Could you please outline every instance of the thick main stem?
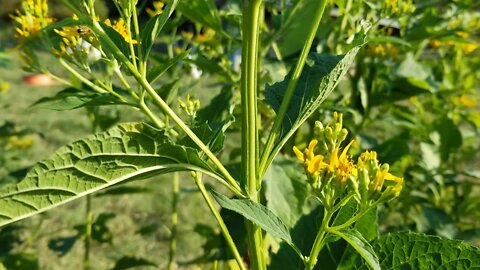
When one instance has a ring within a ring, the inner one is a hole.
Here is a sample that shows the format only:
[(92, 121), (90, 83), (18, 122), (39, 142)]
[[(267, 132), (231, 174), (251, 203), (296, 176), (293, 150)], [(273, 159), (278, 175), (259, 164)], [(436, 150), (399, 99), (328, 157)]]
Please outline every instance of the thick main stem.
[[(248, 1), (244, 1), (243, 15), (242, 36), (241, 102), (242, 106), (242, 183), (252, 201), (259, 202), (259, 197), (257, 193), (257, 188), (259, 185), (259, 179), (257, 178), (258, 160), (258, 138), (257, 115), (257, 83), (259, 40), (259, 34), (262, 0), (252, 0)], [(265, 269), (265, 261), (263, 257), (262, 246), (262, 233), (261, 228), (249, 221), (245, 221), (248, 235), (248, 245), (251, 267), (253, 270), (261, 270)]]
[(321, 0), (319, 4), (310, 28), (310, 32), (305, 43), (297, 63), (295, 67), (289, 82), (283, 99), (273, 125), (271, 132), (268, 137), (266, 145), (261, 158), (259, 170), (260, 179), (266, 171), (269, 165), (276, 153), (271, 153), (274, 145), (280, 135), (281, 130), (281, 126), (285, 117), (295, 90), (302, 72), (309, 53), (318, 29), (326, 6), (326, 0)]

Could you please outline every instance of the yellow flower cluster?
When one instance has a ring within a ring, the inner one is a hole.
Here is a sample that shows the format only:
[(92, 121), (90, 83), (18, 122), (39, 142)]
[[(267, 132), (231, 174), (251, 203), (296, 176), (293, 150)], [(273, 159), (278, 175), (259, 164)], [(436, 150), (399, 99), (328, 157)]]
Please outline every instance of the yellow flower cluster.
[(413, 0), (400, 0), (402, 1), (396, 0), (384, 0), (384, 4), (387, 10), (388, 10), (392, 13), (406, 14), (410, 14), (414, 12), (416, 7), (415, 6), (412, 1)]
[(107, 26), (111, 27), (121, 35), (125, 40), (127, 42), (131, 44), (138, 44), (138, 41), (133, 39), (127, 26), (122, 18), (119, 19), (114, 21), (113, 20), (113, 24), (110, 19), (106, 19), (104, 22)]
[[(432, 40), (431, 42), (430, 40), (430, 45), (434, 48), (436, 48), (458, 46), (458, 48), (466, 54), (470, 54), (477, 50), (479, 46), (477, 43), (460, 41), (448, 40), (444, 41), (436, 40)], [(464, 32), (456, 32), (457, 36), (462, 37), (468, 37), (468, 33)]]
[(16, 10), (15, 15), (11, 15), (11, 18), (16, 22), (17, 26), (15, 29), (16, 33), (16, 38), (22, 42), (26, 39), (30, 37), (35, 36), (39, 33), (42, 28), (48, 26), (54, 22), (53, 18), (48, 17), (48, 7), (47, 0), (23, 0), (22, 3), (23, 14), (20, 10)]
[(370, 48), (370, 54), (374, 56), (383, 57), (388, 56), (392, 58), (394, 58), (398, 56), (398, 50), (395, 46), (390, 43), (385, 43), (387, 44), (378, 44), (371, 47)]
[[(377, 159), (377, 154), (373, 151), (367, 151), (361, 154), (356, 163), (347, 155), (348, 151), (354, 142), (353, 140), (341, 151), (340, 144), (345, 140), (347, 131), (342, 126), (342, 115), (335, 112), (333, 126), (328, 125), (324, 128), (323, 126), (318, 127), (320, 131), (320, 142), (316, 139), (312, 140), (304, 151), (299, 150), (296, 146), (292, 148), (297, 158), (303, 162), (305, 172), (313, 189), (317, 194), (326, 192), (325, 190), (332, 189), (336, 190), (336, 194), (342, 193), (346, 187), (353, 187), (359, 201), (368, 199), (373, 200), (379, 199), (383, 194), (388, 198), (392, 198), (399, 195), (403, 186), (403, 178), (395, 176), (390, 173), (388, 164), (381, 165)], [(316, 148), (320, 143), (328, 154), (322, 155), (315, 152)]]

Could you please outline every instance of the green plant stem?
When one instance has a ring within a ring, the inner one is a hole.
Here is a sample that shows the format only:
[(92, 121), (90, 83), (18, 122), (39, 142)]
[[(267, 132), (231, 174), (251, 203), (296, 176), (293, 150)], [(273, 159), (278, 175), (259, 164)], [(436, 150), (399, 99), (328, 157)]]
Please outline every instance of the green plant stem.
[(192, 176), (203, 197), (207, 204), (210, 210), (214, 216), (229, 247), (234, 256), (235, 260), (236, 260), (238, 265), (241, 270), (246, 270), (246, 268), (235, 244), (220, 214), (216, 208), (211, 197), (209, 195), (202, 180), (200, 175), (195, 172), (191, 172)]
[[(259, 202), (259, 196), (256, 191), (259, 186), (259, 181), (257, 177), (258, 161), (258, 138), (257, 115), (257, 84), (259, 40), (259, 34), (262, 5), (262, 0), (252, 0), (248, 1), (244, 1), (242, 27), (242, 55), (241, 78), (242, 129), (242, 183), (252, 201)], [(247, 238), (251, 267), (254, 270), (262, 270), (266, 269), (265, 261), (263, 255), (262, 232), (260, 227), (245, 219), (245, 224), (247, 231)]]
[[(141, 40), (140, 34), (140, 30), (138, 20), (137, 11), (135, 3), (135, 1), (131, 1), (131, 5), (133, 20), (135, 35), (136, 40), (139, 41)], [(141, 74), (145, 77), (147, 72), (146, 65), (146, 60), (143, 55), (142, 46), (137, 46), (137, 50), (139, 59), (139, 69)]]
[(320, 2), (314, 18), (310, 27), (311, 30), (304, 45), (298, 61), (295, 67), (289, 82), (283, 99), (276, 117), (271, 131), (261, 157), (259, 171), (261, 176), (263, 176), (274, 157), (278, 153), (272, 151), (275, 143), (281, 134), (281, 127), (297, 85), (315, 37), (325, 10), (326, 0), (321, 0)]
[(180, 127), (193, 142), (201, 149), (217, 168), (225, 178), (227, 182), (232, 188), (237, 196), (243, 197), (242, 189), (224, 166), (210, 150), (182, 120), (168, 105), (155, 91), (149, 83), (138, 71), (122, 53), (115, 44), (108, 36), (97, 21), (92, 22), (93, 29), (96, 33), (125, 65), (137, 81), (147, 92), (152, 98), (155, 104)]
[(319, 254), (323, 247), (326, 234), (328, 229), (328, 225), (333, 214), (333, 212), (328, 209), (325, 209), (324, 216), (322, 220), (321, 226), (318, 232), (311, 250), (310, 254), (307, 259), (305, 263), (305, 270), (312, 270), (317, 262), (317, 258)]
[(332, 227), (329, 229), (337, 231), (347, 228), (357, 221), (370, 210), (377, 206), (377, 204), (372, 204), (372, 205), (362, 210), (356, 215), (346, 222), (340, 225)]
[(171, 226), (171, 232), (169, 248), (169, 257), (168, 270), (174, 270), (176, 266), (175, 258), (176, 252), (176, 247), (177, 241), (176, 243), (177, 233), (178, 211), (179, 188), (179, 173), (174, 171), (173, 175), (172, 188), (172, 203)]
[(90, 269), (90, 243), (92, 231), (93, 215), (91, 208), (91, 195), (87, 195), (86, 198), (86, 204), (85, 221), (85, 225), (84, 246), (84, 254), (83, 265), (83, 269), (87, 270)]

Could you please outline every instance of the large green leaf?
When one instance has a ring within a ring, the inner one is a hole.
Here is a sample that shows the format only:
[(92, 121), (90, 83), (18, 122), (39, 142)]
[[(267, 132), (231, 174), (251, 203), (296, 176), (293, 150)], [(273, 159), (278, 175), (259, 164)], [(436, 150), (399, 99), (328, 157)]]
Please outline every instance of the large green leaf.
[[(458, 240), (450, 240), (443, 238), (421, 234), (405, 232), (387, 234), (381, 237), (374, 243), (373, 247), (381, 261), (380, 265), (382, 269), (480, 269), (480, 249)], [(369, 269), (365, 264), (360, 262), (356, 264), (356, 269)]]
[(200, 157), (197, 150), (175, 144), (166, 136), (164, 131), (159, 130), (142, 123), (128, 123), (120, 125), (105, 132), (96, 134), (61, 148), (51, 157), (39, 163), (27, 174), (26, 178), (16, 185), (6, 186), (0, 190), (0, 226), (22, 219), (124, 181), (147, 177), (157, 174), (181, 170), (198, 170), (220, 179)]
[(190, 52), (190, 50), (186, 50), (170, 59), (162, 59), (162, 55), (158, 54), (152, 54), (150, 58), (159, 64), (155, 65), (148, 69), (147, 74), (147, 79), (150, 83), (154, 82), (173, 66), (186, 58)]
[(286, 225), (272, 212), (266, 207), (251, 200), (247, 199), (230, 199), (216, 192), (212, 192), (216, 200), (222, 207), (236, 212), (240, 214), (249, 220), (255, 223), (270, 234), (275, 237), (281, 238), (289, 243), (293, 243), (288, 229)]
[[(353, 47), (346, 55), (335, 55), (312, 53), (309, 58), (310, 65), (306, 65), (301, 75), (288, 109), (282, 125), (282, 131), (279, 140), (283, 140), (288, 137), (309, 117), (318, 109), (321, 104), (329, 95), (347, 72), (354, 60), (357, 53), (364, 43), (365, 33), (361, 33), (355, 38)], [(291, 72), (286, 77), (284, 81), (276, 83), (266, 88), (266, 101), (277, 113), (283, 99), (292, 74)], [(277, 148), (283, 146), (281, 142)]]

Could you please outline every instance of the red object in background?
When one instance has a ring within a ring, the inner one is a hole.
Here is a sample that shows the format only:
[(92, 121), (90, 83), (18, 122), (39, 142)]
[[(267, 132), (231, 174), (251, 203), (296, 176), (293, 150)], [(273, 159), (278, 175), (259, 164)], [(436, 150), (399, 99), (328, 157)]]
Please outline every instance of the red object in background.
[(27, 75), (23, 77), (23, 81), (27, 84), (34, 86), (50, 86), (55, 84), (55, 82), (52, 78), (45, 74), (30, 74), (32, 75)]

